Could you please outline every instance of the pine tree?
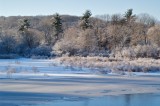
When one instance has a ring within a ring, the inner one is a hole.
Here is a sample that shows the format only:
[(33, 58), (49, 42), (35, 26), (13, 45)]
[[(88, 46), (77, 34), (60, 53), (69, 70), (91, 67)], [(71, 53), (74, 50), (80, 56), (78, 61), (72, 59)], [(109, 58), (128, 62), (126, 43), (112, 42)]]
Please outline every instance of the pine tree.
[(23, 19), (23, 21), (19, 24), (21, 24), (19, 28), (19, 31), (24, 32), (24, 31), (29, 29), (30, 27), (30, 23), (28, 19)]
[(124, 16), (127, 23), (134, 22), (136, 17), (136, 15), (133, 15), (133, 9), (128, 9)]
[(57, 12), (53, 17), (53, 19), (52, 26), (55, 32), (55, 34), (53, 34), (57, 37), (55, 38), (58, 38), (59, 34), (63, 32), (62, 25), (62, 21), (61, 17)]
[(80, 26), (83, 30), (93, 27), (92, 26), (90, 23), (90, 18), (92, 14), (90, 10), (86, 10), (86, 11), (83, 15), (81, 19)]

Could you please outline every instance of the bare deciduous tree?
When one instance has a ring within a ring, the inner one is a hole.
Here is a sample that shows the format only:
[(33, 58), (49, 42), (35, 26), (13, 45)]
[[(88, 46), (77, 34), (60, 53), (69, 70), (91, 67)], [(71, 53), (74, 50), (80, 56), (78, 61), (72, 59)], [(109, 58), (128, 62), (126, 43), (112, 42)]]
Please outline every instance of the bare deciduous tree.
[(157, 26), (151, 27), (148, 31), (148, 37), (151, 44), (155, 44), (160, 47), (160, 27), (158, 24)]

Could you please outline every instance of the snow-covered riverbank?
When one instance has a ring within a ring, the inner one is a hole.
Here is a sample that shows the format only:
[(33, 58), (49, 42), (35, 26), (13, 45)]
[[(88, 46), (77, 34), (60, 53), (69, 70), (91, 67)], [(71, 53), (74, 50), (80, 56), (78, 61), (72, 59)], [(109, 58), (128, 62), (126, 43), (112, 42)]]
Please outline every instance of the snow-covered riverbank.
[[(116, 61), (112, 59), (96, 57), (69, 57), (60, 57), (62, 58), (50, 59), (28, 59), (24, 58), (18, 59), (1, 59), (0, 62), (0, 78), (8, 78), (37, 79), (53, 79), (57, 77), (97, 77), (98, 75), (115, 76), (113, 75), (133, 76), (153, 76), (160, 75), (160, 60), (149, 59), (127, 60), (120, 60)], [(135, 71), (137, 72), (132, 72)]]
[[(80, 57), (76, 56), (78, 57), (61, 57), (54, 59), (58, 62), (62, 64), (73, 66), (82, 67), (86, 67), (92, 69), (92, 71), (95, 70), (99, 70), (99, 73), (105, 74), (108, 73), (114, 73), (123, 75), (127, 73), (126, 72), (132, 73), (137, 72), (142, 72), (138, 75), (142, 75), (143, 73), (147, 73), (147, 74), (156, 72), (157, 73), (159, 74), (160, 70), (160, 59), (143, 58), (135, 59), (124, 59), (120, 58), (120, 59), (104, 57)], [(134, 73), (137, 74), (139, 73)]]
[(97, 68), (96, 72), (93, 68), (73, 67), (73, 66), (61, 64), (60, 63), (57, 59), (46, 60), (38, 59), (40, 60), (34, 59), (11, 59), (9, 60), (0, 60), (0, 91), (3, 92), (21, 92), (26, 93), (24, 92), (41, 93), (45, 93), (61, 95), (68, 95), (82, 97), (93, 97), (109, 95), (131, 94), (140, 93), (160, 93), (160, 74), (157, 72), (148, 73), (140, 72), (127, 72), (126, 71), (124, 75), (117, 73), (112, 72), (102, 74), (97, 72), (101, 70), (101, 68)]

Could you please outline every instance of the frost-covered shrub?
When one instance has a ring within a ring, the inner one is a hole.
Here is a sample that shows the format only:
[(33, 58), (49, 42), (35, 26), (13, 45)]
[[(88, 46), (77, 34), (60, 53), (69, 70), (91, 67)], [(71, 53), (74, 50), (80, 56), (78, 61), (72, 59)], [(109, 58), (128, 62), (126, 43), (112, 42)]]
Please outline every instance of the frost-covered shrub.
[(34, 48), (40, 45), (42, 41), (42, 34), (43, 36), (42, 32), (39, 31), (34, 29), (30, 29), (26, 31), (24, 32), (26, 33), (22, 33), (19, 39), (21, 44), (21, 45), (25, 45), (25, 48)]
[(160, 25), (156, 25), (154, 26), (149, 28), (147, 33), (148, 37), (148, 41), (152, 44), (154, 44), (158, 46), (160, 46)]
[(158, 47), (156, 46), (149, 45), (145, 45), (141, 46), (143, 45), (139, 45), (135, 47), (134, 50), (136, 54), (136, 57), (143, 57), (156, 58), (158, 57)]
[(115, 58), (102, 57), (96, 56), (98, 57), (86, 57), (75, 56), (71, 57), (62, 57), (56, 58), (56, 61), (61, 64), (64, 64), (69, 66), (84, 67), (90, 68), (93, 72), (105, 73), (110, 72), (121, 74), (125, 74), (127, 72), (131, 73), (134, 72), (153, 72), (160, 71), (160, 61), (159, 59), (145, 58), (131, 59), (133, 60), (129, 59), (116, 60)]
[(77, 54), (82, 56), (86, 56), (91, 53), (95, 53), (96, 50), (98, 50), (98, 45), (97, 41), (98, 42), (94, 33), (94, 30), (88, 29), (84, 31), (85, 30), (79, 30), (76, 28), (71, 28), (67, 30), (66, 30), (64, 34), (64, 36), (60, 41), (55, 44), (53, 48), (53, 52), (58, 55), (68, 54), (69, 55), (77, 55)]
[(0, 36), (0, 54), (8, 54), (16, 52), (15, 51), (16, 43), (17, 43), (15, 37), (11, 35), (5, 34), (4, 34)]
[(15, 53), (21, 55), (22, 56), (29, 57), (32, 49), (27, 47), (25, 44), (20, 43), (16, 46)]
[(72, 44), (70, 41), (66, 42), (64, 40), (59, 42), (58, 42), (54, 45), (53, 50), (53, 51), (55, 54), (60, 56), (64, 54), (72, 55), (76, 54), (74, 53), (78, 51), (78, 49), (76, 49), (76, 46), (73, 41)]
[(136, 56), (136, 54), (133, 48), (129, 47), (130, 48), (124, 48), (122, 51), (122, 56), (124, 57), (128, 57), (132, 58)]
[(55, 53), (55, 54), (60, 56), (64, 54), (69, 54), (67, 55), (74, 54), (75, 51), (78, 51), (77, 42), (76, 43), (78, 36), (78, 29), (74, 28), (69, 28), (71, 29), (66, 30), (64, 34), (64, 37), (54, 45), (52, 49), (53, 49), (53, 53)]
[(50, 46), (42, 45), (37, 47), (33, 49), (32, 49), (30, 54), (33, 56), (33, 55), (36, 56), (50, 56), (51, 54), (52, 49), (51, 48)]
[(157, 46), (149, 45), (136, 45), (138, 46), (128, 47), (124, 48), (120, 50), (120, 49), (115, 52), (115, 50), (112, 54), (116, 55), (114, 56), (116, 57), (122, 57), (126, 58), (124, 57), (129, 58), (158, 58), (159, 56), (160, 51)]

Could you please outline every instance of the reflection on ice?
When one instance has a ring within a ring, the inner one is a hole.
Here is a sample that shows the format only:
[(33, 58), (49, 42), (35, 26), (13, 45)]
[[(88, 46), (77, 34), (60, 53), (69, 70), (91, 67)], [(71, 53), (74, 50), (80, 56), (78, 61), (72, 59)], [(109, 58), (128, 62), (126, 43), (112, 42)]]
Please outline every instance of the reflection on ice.
[(31, 93), (27, 93), (9, 92), (0, 92), (0, 106), (160, 106), (160, 101), (159, 103), (160, 98), (160, 94), (132, 94), (113, 96), (108, 96), (96, 98), (75, 97), (73, 96), (66, 95), (60, 94), (49, 94)]

